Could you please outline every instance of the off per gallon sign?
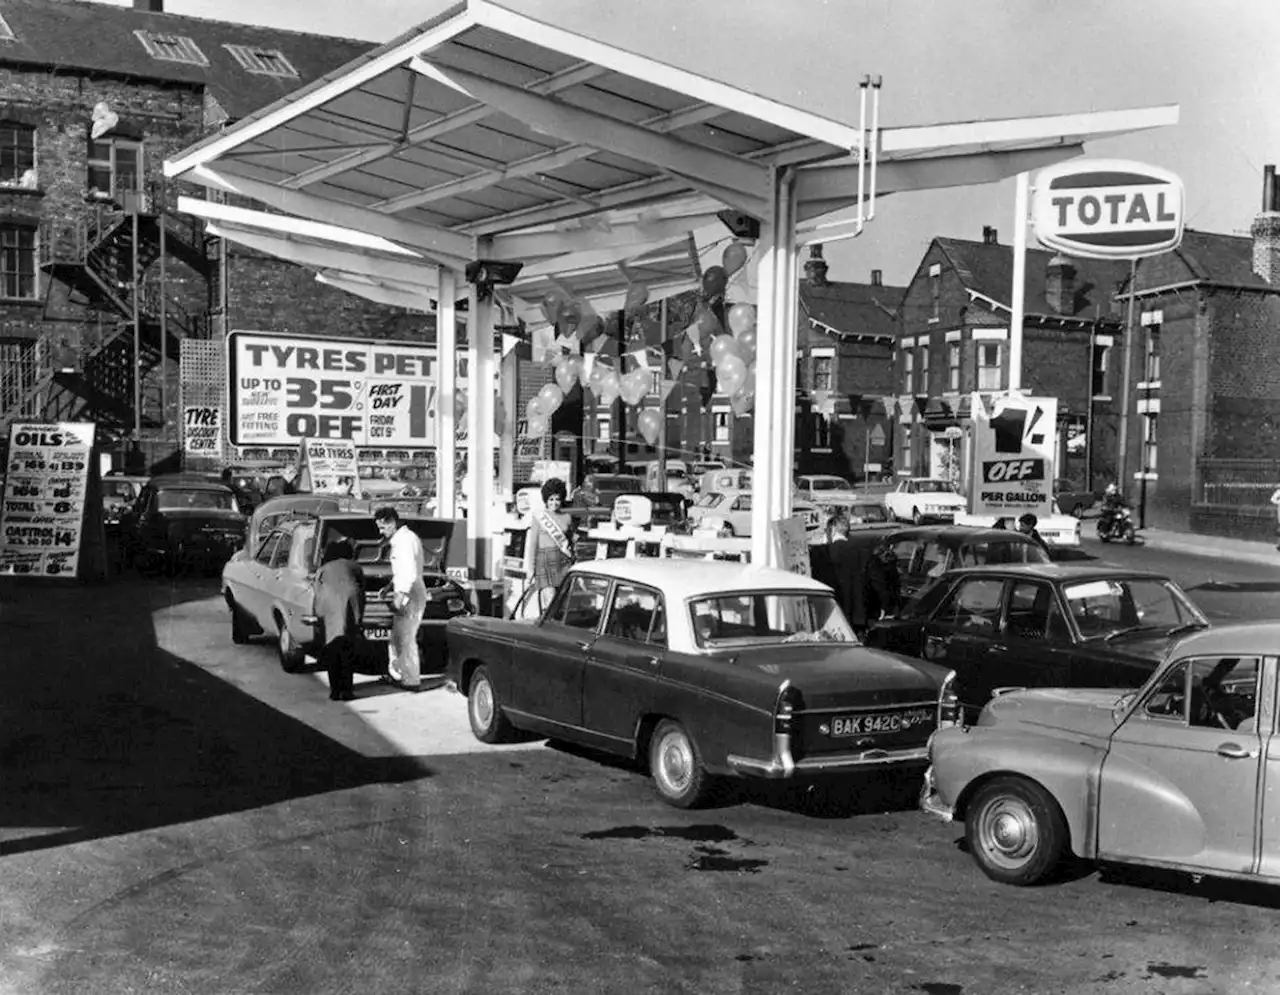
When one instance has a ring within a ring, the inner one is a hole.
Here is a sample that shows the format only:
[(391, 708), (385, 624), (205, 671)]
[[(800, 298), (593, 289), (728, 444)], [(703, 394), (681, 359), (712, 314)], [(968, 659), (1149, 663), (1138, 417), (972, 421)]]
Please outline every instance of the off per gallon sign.
[(1040, 171), (1035, 177), (1032, 210), (1036, 236), (1046, 247), (1083, 258), (1129, 259), (1158, 254), (1174, 248), (1180, 243), (1183, 230), (1184, 202), (1183, 183), (1178, 176), (1162, 168), (1125, 160), (1096, 160), (1080, 159), (1059, 164)]
[(973, 504), (973, 515), (1005, 517), (1031, 512), (1040, 517), (1052, 513), (1054, 466), (1057, 443), (1057, 402), (1056, 398), (1012, 396), (995, 399), (990, 415), (981, 412), (974, 422), (974, 452), (976, 475)]
[(421, 448), (435, 446), (437, 367), (434, 348), (398, 342), (341, 340), (234, 330), (228, 337), (229, 439), (235, 446), (298, 445), (305, 439), (349, 440), (359, 446)]

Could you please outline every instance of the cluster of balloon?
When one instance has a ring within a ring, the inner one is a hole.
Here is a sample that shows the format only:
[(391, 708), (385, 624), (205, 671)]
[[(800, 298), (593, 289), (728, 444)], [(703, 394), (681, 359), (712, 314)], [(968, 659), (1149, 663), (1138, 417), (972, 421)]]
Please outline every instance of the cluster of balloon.
[(651, 375), (648, 370), (641, 368), (636, 368), (620, 379), (620, 394), (626, 404), (633, 406), (639, 404), (648, 393), (651, 383)]
[(526, 407), (526, 414), (529, 436), (536, 437), (545, 435), (549, 430), (551, 417), (560, 407), (564, 400), (564, 391), (556, 383), (548, 383), (542, 387), (538, 394), (529, 400)]
[(583, 375), (584, 364), (581, 357), (572, 355), (563, 355), (556, 360), (553, 367), (555, 381), (565, 396), (572, 390), (575, 383), (580, 381)]
[(659, 437), (662, 417), (659, 411), (652, 408), (647, 408), (639, 414), (637, 421), (638, 427), (647, 444), (654, 445)]
[(613, 403), (621, 393), (622, 387), (622, 380), (617, 371), (605, 366), (601, 371), (597, 386), (593, 388), (601, 403), (607, 407)]
[(755, 396), (756, 315), (754, 307), (748, 304), (735, 304), (727, 311), (726, 318), (732, 334), (721, 334), (712, 339), (709, 349), (710, 357), (716, 371), (720, 389), (729, 396), (733, 412), (743, 415), (753, 407)]
[(730, 277), (744, 266), (748, 257), (747, 249), (742, 244), (735, 241), (726, 247), (722, 254), (722, 267)]

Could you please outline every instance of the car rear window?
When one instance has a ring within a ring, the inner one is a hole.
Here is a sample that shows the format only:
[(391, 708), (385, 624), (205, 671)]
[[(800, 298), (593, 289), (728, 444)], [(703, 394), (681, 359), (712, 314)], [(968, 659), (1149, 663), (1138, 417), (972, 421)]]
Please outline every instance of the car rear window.
[(855, 637), (833, 596), (819, 592), (746, 592), (719, 595), (693, 601), (689, 607), (697, 646), (705, 648), (748, 640), (754, 642), (788, 642), (813, 641), (856, 642)]
[(232, 492), (204, 489), (165, 488), (158, 492), (158, 506), (160, 510), (202, 509), (207, 510), (239, 510)]

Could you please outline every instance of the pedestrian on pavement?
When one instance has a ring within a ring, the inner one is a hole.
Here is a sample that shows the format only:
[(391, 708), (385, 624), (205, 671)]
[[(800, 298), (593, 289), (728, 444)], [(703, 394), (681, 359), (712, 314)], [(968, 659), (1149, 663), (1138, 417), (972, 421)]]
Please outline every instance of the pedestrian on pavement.
[(1032, 539), (1048, 554), (1049, 550), (1048, 544), (1037, 530), (1038, 519), (1035, 514), (1028, 512), (1020, 516), (1018, 520), (1018, 531)]
[[(354, 560), (354, 550), (348, 538), (337, 538), (327, 544), (322, 554), (322, 561), (315, 578), (315, 613), (320, 619), (324, 643), (321, 653), (322, 661), (328, 673), (331, 700), (353, 700), (353, 678), (356, 662), (349, 647), (353, 639), (360, 636), (364, 602), (364, 571)], [(334, 645), (336, 640), (345, 640), (339, 648)]]
[(418, 635), (426, 603), (426, 591), (423, 574), (425, 568), (423, 547), (418, 535), (400, 521), (397, 511), (392, 507), (383, 507), (374, 512), (375, 522), (382, 536), (389, 541), (392, 575), (390, 598), (393, 615), (389, 667), (390, 676), (406, 691), (416, 692), (428, 688), (421, 681), (421, 664), (418, 645)]
[(541, 488), (542, 508), (533, 513), (529, 539), (534, 545), (533, 584), (540, 607), (544, 609), (573, 561), (573, 549), (569, 536), (572, 529), (572, 517), (561, 510), (568, 497), (565, 482), (555, 477), (544, 482)]
[(871, 622), (896, 614), (901, 605), (901, 583), (897, 560), (892, 547), (886, 543), (876, 548), (868, 563), (864, 587), (865, 610), (867, 619)]

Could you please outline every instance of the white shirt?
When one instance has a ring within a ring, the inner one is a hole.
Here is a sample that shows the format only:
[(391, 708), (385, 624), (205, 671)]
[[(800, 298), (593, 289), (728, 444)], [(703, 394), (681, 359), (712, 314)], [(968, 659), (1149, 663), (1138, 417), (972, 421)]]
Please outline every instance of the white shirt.
[(421, 539), (408, 527), (402, 524), (390, 538), (390, 555), (392, 570), (393, 590), (398, 593), (409, 595), (415, 586), (423, 587), (424, 555)]

